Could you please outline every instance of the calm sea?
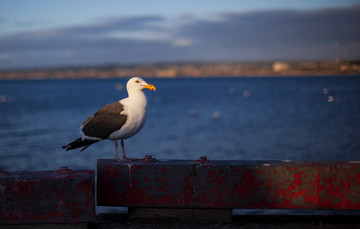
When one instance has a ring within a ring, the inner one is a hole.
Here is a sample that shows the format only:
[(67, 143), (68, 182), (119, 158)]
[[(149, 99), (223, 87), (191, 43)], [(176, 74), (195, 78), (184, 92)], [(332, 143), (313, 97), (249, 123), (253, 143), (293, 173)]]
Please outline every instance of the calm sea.
[[(360, 76), (342, 77), (286, 77), (242, 78), (209, 78), (145, 79), (157, 87), (157, 91), (145, 91), (149, 100), (147, 122), (142, 130), (134, 137), (125, 141), (125, 146), (129, 157), (142, 157), (148, 153), (159, 159), (196, 159), (204, 155), (210, 159), (247, 160), (360, 160)], [(108, 140), (95, 144), (81, 153), (77, 150), (65, 152), (61, 146), (77, 138), (80, 123), (104, 105), (120, 99), (128, 95), (123, 87), (126, 83), (126, 79), (104, 79), (100, 80), (50, 80), (28, 81), (0, 81), (0, 167), (7, 171), (28, 170), (56, 170), (63, 166), (68, 166), (73, 169), (95, 169), (97, 158), (115, 158), (114, 143)]]

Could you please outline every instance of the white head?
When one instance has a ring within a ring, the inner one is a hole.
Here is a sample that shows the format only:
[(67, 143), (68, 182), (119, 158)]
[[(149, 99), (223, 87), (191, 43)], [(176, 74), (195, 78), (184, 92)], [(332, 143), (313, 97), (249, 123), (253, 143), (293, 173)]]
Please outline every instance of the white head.
[(132, 77), (132, 78), (128, 80), (127, 85), (126, 84), (127, 91), (131, 91), (135, 90), (137, 91), (141, 91), (146, 88), (154, 91), (156, 90), (155, 86), (147, 83), (141, 78), (139, 77)]

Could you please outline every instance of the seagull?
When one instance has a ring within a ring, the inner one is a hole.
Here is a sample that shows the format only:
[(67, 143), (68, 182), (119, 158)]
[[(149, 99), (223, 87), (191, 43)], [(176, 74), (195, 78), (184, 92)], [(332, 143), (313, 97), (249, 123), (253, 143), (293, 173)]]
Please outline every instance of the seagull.
[[(107, 139), (114, 140), (114, 143), (116, 155), (116, 160), (120, 162), (134, 160), (127, 157), (125, 151), (124, 140), (133, 136), (141, 130), (145, 122), (147, 101), (146, 97), (143, 91), (146, 88), (154, 91), (156, 90), (155, 86), (147, 83), (141, 77), (134, 77), (129, 79), (126, 86), (128, 95), (128, 97), (118, 101), (106, 105), (100, 109), (93, 115), (87, 118), (82, 124), (80, 128), (80, 135), (81, 137), (63, 147), (66, 151), (82, 147), (81, 152), (94, 143)], [(120, 159), (118, 153), (118, 145), (117, 140), (121, 140), (121, 145), (123, 153), (123, 159)]]

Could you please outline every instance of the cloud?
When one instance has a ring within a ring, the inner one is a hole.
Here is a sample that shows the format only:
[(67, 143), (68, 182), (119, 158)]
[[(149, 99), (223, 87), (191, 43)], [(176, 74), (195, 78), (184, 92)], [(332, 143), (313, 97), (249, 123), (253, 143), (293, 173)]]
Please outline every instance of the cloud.
[(163, 29), (155, 23), (161, 23), (163, 20), (163, 18), (156, 16), (146, 16), (142, 17), (138, 17), (124, 18), (110, 20), (102, 23), (92, 25), (84, 26), (79, 26), (66, 29), (58, 31), (65, 34), (74, 36), (75, 35), (79, 36), (98, 35), (103, 35), (111, 32), (118, 31), (124, 32), (125, 31), (145, 31), (143, 30), (150, 31), (160, 31)]
[(9, 55), (5, 53), (0, 53), (0, 60), (4, 60), (9, 59)]
[(205, 49), (228, 53), (230, 58), (247, 59), (263, 59), (285, 58), (300, 59), (305, 58), (309, 59), (342, 57), (343, 58), (359, 58), (359, 52), (347, 55), (344, 55), (345, 51), (351, 49), (360, 41), (360, 29), (357, 22), (360, 21), (360, 6), (355, 6), (351, 8), (328, 9), (313, 11), (292, 11), (288, 10), (276, 11), (264, 11), (245, 13), (231, 13), (222, 15), (221, 20), (215, 21), (199, 21), (187, 26), (182, 27), (178, 34), (193, 40), (198, 44), (202, 44)]
[(19, 33), (11, 36), (0, 37), (0, 53), (6, 53), (6, 58), (0, 59), (0, 68), (6, 68), (67, 65), (118, 63), (142, 63), (146, 62), (208, 60), (246, 60), (311, 59), (333, 59), (337, 58), (352, 59), (360, 59), (360, 29), (358, 25), (360, 18), (360, 5), (346, 8), (335, 8), (310, 11), (275, 10), (239, 13), (235, 12), (218, 14), (209, 19), (200, 19), (196, 17), (187, 17), (185, 22), (180, 18), (176, 21), (158, 16), (150, 16), (119, 18), (115, 18), (86, 25), (75, 25), (70, 27)]
[(172, 44), (175, 46), (189, 46), (193, 44), (193, 42), (191, 40), (187, 39), (180, 39), (182, 38), (173, 40)]
[(51, 24), (51, 21), (45, 20), (18, 20), (11, 23), (17, 27), (23, 28), (25, 29), (35, 27), (47, 25)]
[[(123, 44), (130, 41), (129, 37), (135, 39), (133, 40), (139, 39), (139, 36), (143, 35), (142, 40), (151, 40), (146, 34), (150, 32), (157, 33), (161, 33), (162, 29), (161, 26), (156, 24), (164, 20), (160, 17), (148, 16), (146, 17), (142, 17), (122, 18), (110, 20), (105, 22), (87, 25), (74, 26), (65, 28), (50, 29), (19, 33), (15, 35), (0, 38), (0, 52), (13, 52), (17, 53), (28, 52), (54, 51), (65, 50), (81, 51), (87, 49), (92, 49), (96, 48), (103, 49), (110, 49), (124, 46)], [(127, 39), (115, 38), (111, 39), (114, 32), (126, 34)], [(133, 31), (133, 37), (130, 35)], [(148, 42), (144, 42), (144, 44), (148, 44)]]
[(60, 36), (68, 38), (74, 37), (93, 36), (103, 35), (109, 33), (117, 31), (123, 31), (121, 32), (130, 31), (153, 30), (160, 31), (162, 30), (161, 26), (157, 25), (157, 23), (161, 23), (164, 19), (162, 17), (154, 16), (142, 16), (144, 17), (139, 17), (119, 18), (105, 21), (87, 25), (81, 25), (64, 28), (49, 30), (39, 31), (32, 34), (35, 36)]

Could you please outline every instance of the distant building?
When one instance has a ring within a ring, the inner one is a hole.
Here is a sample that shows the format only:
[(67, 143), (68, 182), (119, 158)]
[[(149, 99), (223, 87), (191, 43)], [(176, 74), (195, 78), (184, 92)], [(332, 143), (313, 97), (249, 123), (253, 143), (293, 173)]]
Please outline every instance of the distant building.
[(276, 72), (281, 72), (288, 71), (290, 69), (290, 65), (288, 63), (284, 62), (274, 62), (273, 65), (273, 71)]
[(175, 77), (177, 73), (178, 72), (174, 69), (160, 69), (156, 71), (156, 76), (159, 77)]

